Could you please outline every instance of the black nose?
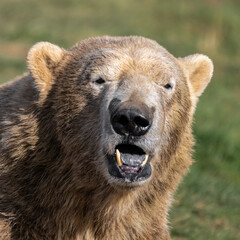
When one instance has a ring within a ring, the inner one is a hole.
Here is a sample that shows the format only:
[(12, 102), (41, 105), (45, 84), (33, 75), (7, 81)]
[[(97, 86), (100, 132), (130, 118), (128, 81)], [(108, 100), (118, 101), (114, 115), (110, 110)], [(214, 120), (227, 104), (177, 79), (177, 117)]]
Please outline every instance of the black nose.
[(122, 110), (116, 112), (112, 117), (111, 119), (111, 123), (115, 132), (121, 135), (141, 136), (142, 135), (146, 134), (149, 129), (151, 125), (151, 122), (149, 118), (145, 116), (137, 109), (120, 109)]

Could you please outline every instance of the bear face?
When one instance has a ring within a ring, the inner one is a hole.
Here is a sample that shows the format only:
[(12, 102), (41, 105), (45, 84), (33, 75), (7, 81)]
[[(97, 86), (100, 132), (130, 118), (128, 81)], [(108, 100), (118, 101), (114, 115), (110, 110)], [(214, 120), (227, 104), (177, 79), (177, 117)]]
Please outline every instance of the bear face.
[[(211, 60), (203, 55), (194, 55), (181, 59), (177, 59), (152, 40), (139, 37), (102, 37), (89, 39), (81, 42), (68, 51), (48, 43), (39, 43), (30, 50), (28, 58), (29, 68), (39, 91), (39, 104), (43, 110), (50, 107), (52, 120), (55, 124), (57, 137), (64, 149), (64, 153), (69, 157), (73, 156), (77, 172), (85, 171), (86, 175), (97, 173), (100, 177), (112, 185), (131, 187), (143, 185), (156, 175), (165, 176), (170, 167), (179, 146), (189, 132), (192, 117), (197, 100), (210, 80), (213, 69)], [(189, 141), (189, 152), (193, 141)]]

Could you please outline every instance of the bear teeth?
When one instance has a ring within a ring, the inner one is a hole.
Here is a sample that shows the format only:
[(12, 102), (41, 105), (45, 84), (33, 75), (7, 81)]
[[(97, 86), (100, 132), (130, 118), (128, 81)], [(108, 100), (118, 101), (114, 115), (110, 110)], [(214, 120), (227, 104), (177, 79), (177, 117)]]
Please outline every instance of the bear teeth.
[(141, 167), (144, 167), (146, 164), (148, 160), (149, 154), (146, 154), (145, 156), (145, 160), (142, 162)]
[[(116, 150), (116, 158), (118, 166), (121, 167), (123, 164), (123, 162), (121, 158), (121, 154), (119, 150), (117, 148)], [(142, 162), (141, 167), (144, 167), (146, 164), (148, 160), (149, 156), (149, 154), (146, 154), (145, 157), (144, 161)]]
[(116, 150), (116, 157), (118, 165), (121, 166), (123, 165), (123, 163), (121, 159), (121, 155), (119, 150), (117, 148)]

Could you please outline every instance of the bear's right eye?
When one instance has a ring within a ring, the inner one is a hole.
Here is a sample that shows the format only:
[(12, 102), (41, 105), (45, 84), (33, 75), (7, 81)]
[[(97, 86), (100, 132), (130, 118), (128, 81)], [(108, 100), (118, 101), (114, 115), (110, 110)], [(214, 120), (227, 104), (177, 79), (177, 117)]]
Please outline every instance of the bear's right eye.
[(102, 78), (97, 78), (99, 79), (95, 80), (95, 83), (100, 84), (104, 84), (105, 82), (106, 81)]

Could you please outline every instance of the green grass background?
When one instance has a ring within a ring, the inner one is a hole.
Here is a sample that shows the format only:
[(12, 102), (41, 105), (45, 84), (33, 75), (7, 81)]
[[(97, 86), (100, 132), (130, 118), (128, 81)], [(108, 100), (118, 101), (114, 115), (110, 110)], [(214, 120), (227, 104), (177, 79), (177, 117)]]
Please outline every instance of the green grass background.
[(207, 55), (213, 60), (215, 67), (214, 78), (201, 98), (195, 115), (194, 132), (196, 139), (196, 152), (194, 157), (196, 161), (190, 172), (184, 180), (175, 196), (175, 200), (169, 216), (172, 238), (176, 240), (192, 239), (197, 240), (227, 240), (240, 239), (240, 97), (240, 0), (234, 0), (103, 0), (40, 0), (0, 0), (0, 83), (8, 81), (27, 70), (26, 57), (28, 49), (35, 43), (39, 41), (49, 41), (62, 47), (69, 48), (78, 41), (91, 36), (106, 35), (140, 35), (154, 39), (176, 56), (184, 56), (195, 53), (202, 53)]

